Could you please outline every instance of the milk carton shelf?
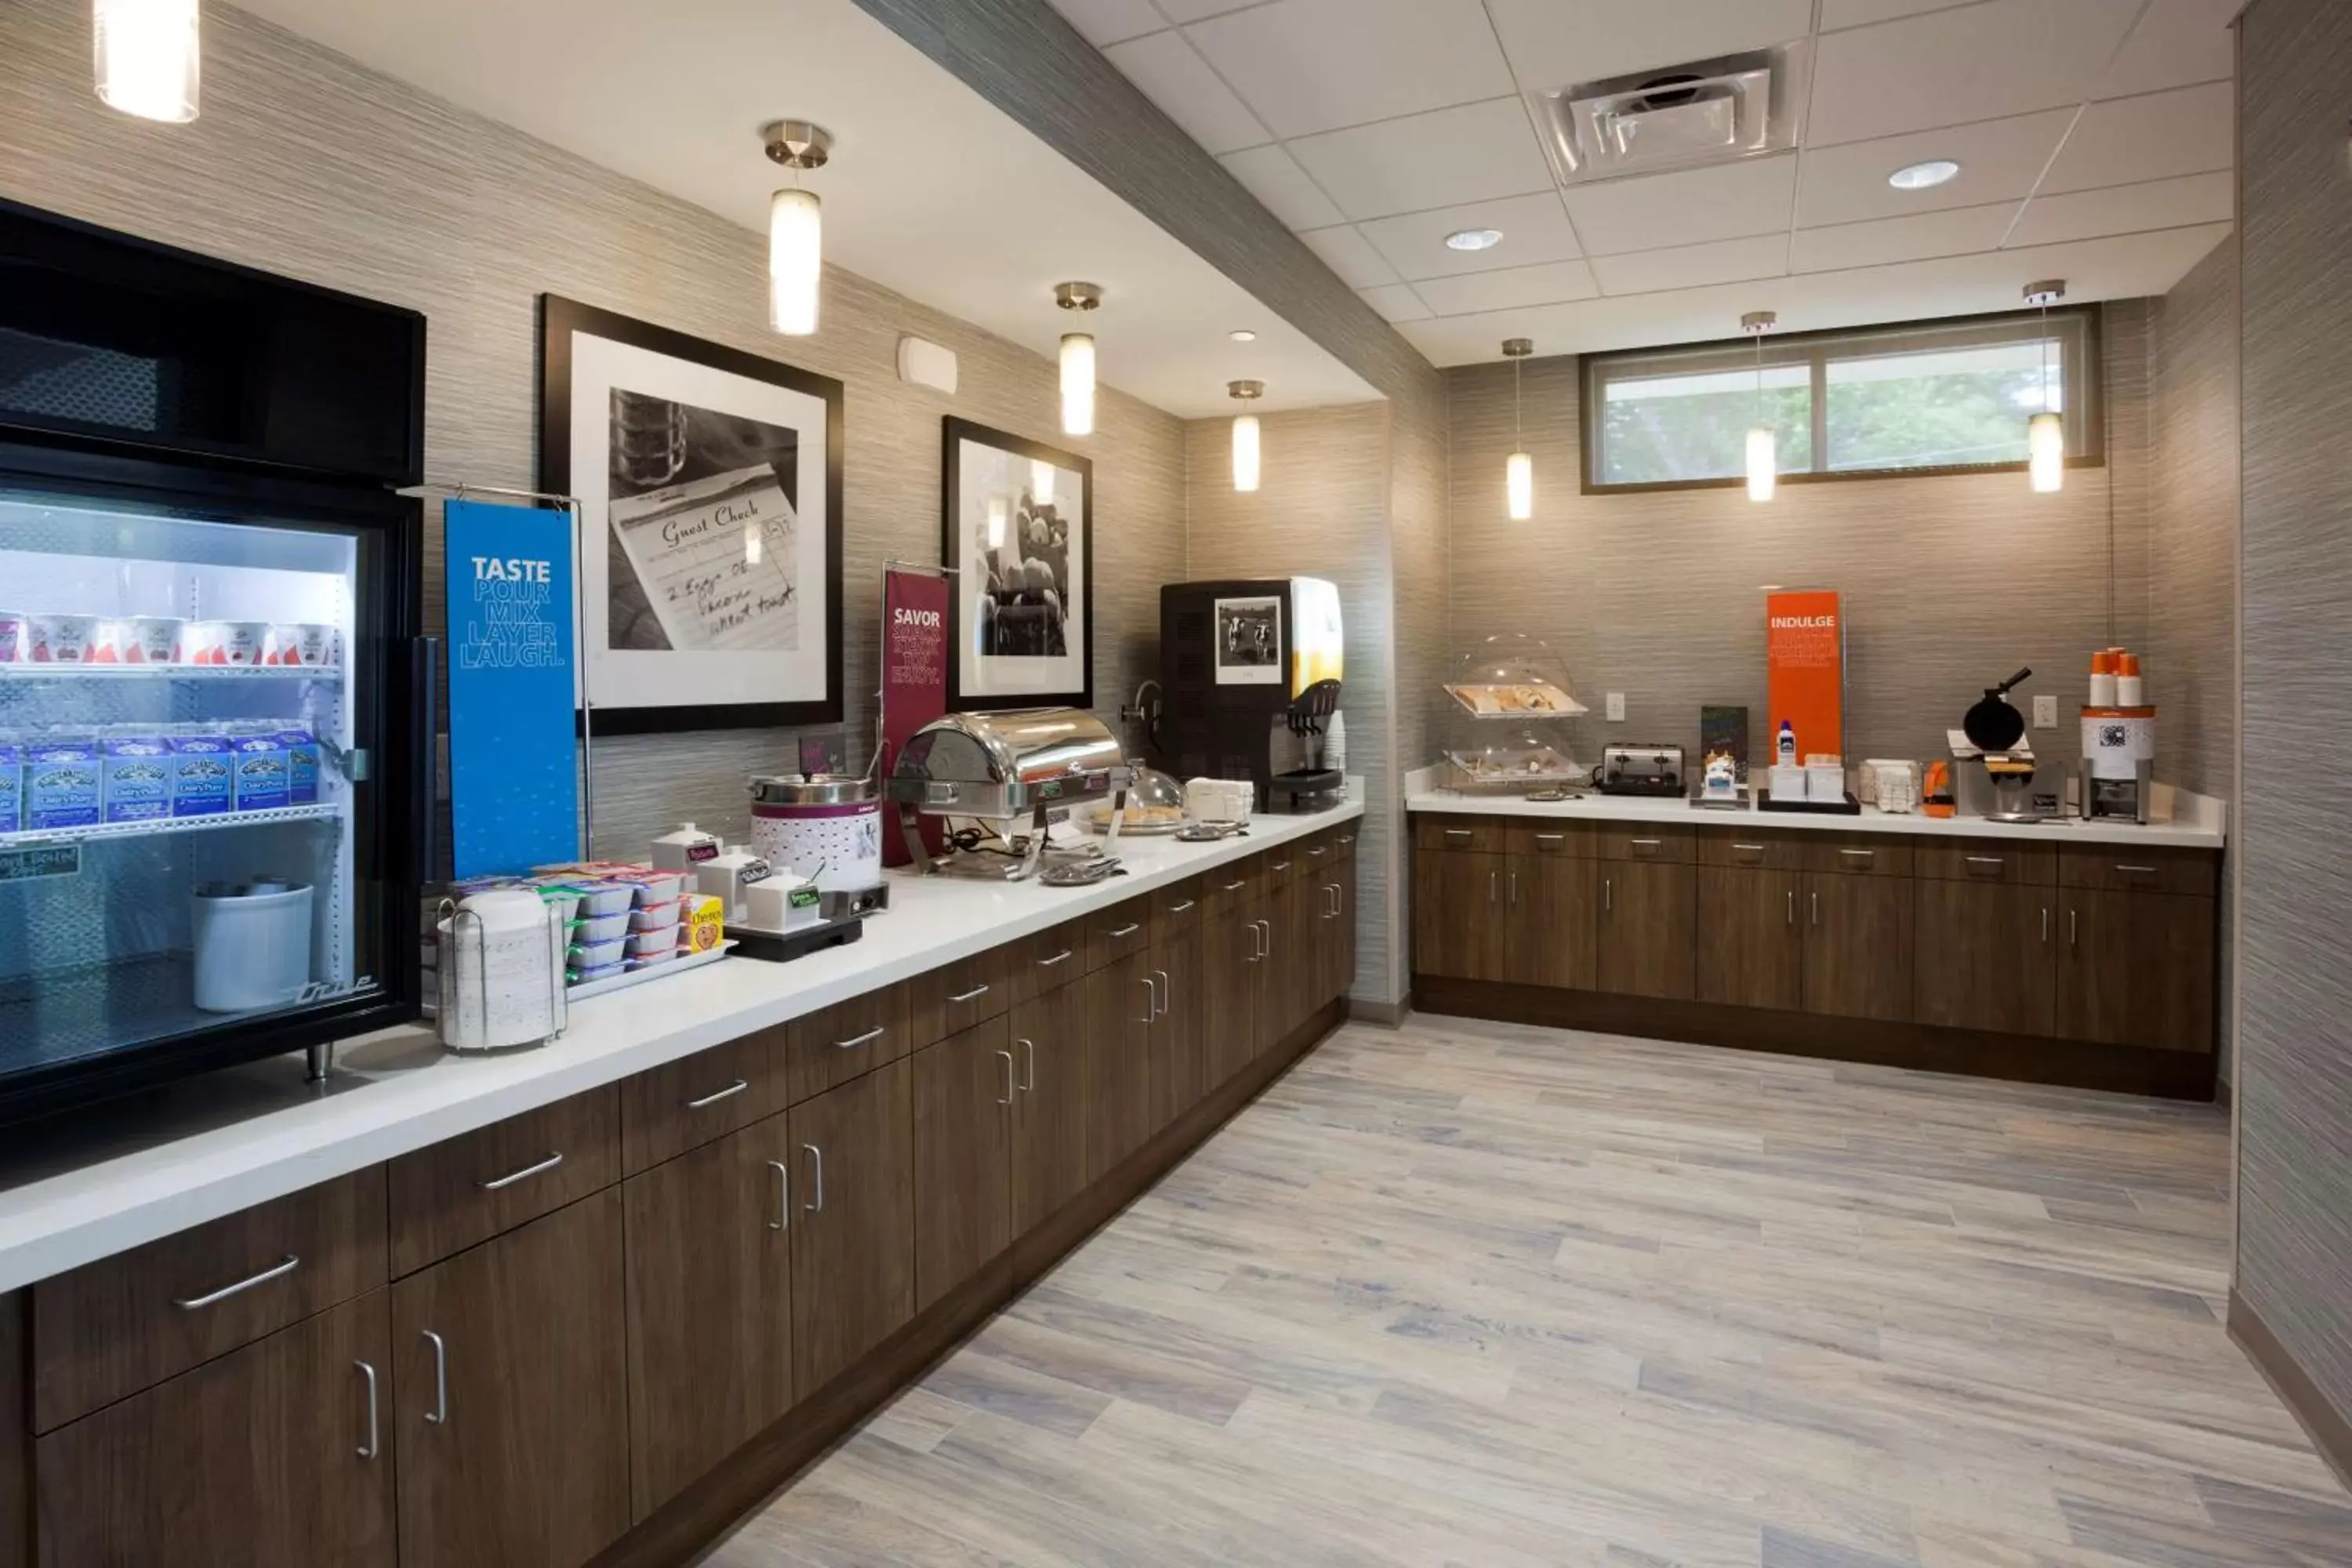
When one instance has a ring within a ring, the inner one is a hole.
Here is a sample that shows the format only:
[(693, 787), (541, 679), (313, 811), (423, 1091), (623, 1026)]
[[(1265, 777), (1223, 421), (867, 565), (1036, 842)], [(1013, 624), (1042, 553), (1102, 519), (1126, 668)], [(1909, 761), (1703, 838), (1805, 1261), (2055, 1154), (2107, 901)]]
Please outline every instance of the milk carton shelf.
[(85, 826), (35, 829), (0, 834), (0, 849), (142, 837), (309, 821), (340, 821), (345, 812), (341, 804), (330, 802), (266, 809), (109, 823)]

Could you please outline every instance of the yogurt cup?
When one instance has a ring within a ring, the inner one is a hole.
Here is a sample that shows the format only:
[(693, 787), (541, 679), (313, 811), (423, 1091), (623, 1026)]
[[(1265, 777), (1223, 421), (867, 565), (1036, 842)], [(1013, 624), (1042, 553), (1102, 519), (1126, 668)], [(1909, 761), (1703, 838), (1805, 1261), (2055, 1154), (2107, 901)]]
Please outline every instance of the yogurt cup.
[(170, 664), (178, 661), (182, 626), (185, 624), (176, 617), (141, 616), (110, 618), (100, 621), (89, 658), (90, 663), (111, 665)]
[(314, 623), (280, 623), (270, 626), (263, 647), (262, 663), (282, 667), (326, 667), (334, 663), (337, 640), (334, 627)]
[(35, 614), (25, 618), (26, 663), (90, 663), (99, 627), (98, 617), (87, 616)]
[(190, 624), (185, 634), (185, 663), (215, 667), (256, 666), (261, 663), (270, 628), (268, 623), (231, 621), (203, 621)]
[(23, 647), (28, 616), (21, 612), (0, 610), (0, 664), (14, 664), (26, 661), (26, 656)]
[(679, 925), (674, 922), (667, 926), (633, 932), (625, 938), (625, 956), (631, 959), (646, 959), (671, 955), (678, 946)]

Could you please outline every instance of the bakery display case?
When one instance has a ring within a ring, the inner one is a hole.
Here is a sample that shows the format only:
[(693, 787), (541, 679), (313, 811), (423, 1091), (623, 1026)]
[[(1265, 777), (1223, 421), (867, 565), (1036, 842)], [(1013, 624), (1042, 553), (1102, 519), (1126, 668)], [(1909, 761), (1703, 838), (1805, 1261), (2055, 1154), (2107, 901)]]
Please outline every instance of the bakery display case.
[(1591, 773), (1572, 756), (1568, 721), (1589, 711), (1577, 699), (1565, 663), (1547, 643), (1524, 633), (1492, 635), (1455, 656), (1444, 689), (1452, 700), (1444, 742), (1444, 756), (1452, 768), (1454, 787), (1482, 793), (1525, 793), (1539, 796), (1557, 795), (1584, 785)]

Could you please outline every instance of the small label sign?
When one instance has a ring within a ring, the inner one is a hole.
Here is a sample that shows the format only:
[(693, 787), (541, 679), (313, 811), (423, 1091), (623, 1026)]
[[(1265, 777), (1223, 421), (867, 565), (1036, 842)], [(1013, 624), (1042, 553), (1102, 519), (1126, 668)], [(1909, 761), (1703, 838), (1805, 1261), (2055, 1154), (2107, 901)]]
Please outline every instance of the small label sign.
[(0, 851), (0, 883), (21, 880), (78, 875), (80, 869), (80, 847), (76, 843), (33, 846)]

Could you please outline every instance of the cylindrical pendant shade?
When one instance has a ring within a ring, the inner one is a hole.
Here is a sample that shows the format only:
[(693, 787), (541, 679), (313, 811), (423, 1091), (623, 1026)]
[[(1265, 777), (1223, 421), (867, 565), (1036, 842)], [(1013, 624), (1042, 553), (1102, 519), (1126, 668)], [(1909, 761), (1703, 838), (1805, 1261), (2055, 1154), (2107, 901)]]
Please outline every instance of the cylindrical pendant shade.
[(1508, 516), (1511, 521), (1523, 521), (1531, 520), (1533, 504), (1533, 481), (1531, 455), (1524, 452), (1513, 452), (1507, 460), (1507, 488)]
[(198, 114), (201, 58), (198, 0), (96, 0), (94, 10), (94, 47), (97, 91), (104, 103), (123, 113), (163, 122), (185, 123)]
[(1052, 505), (1055, 493), (1055, 466), (1048, 461), (1033, 459), (1031, 463), (1031, 493), (1034, 504), (1040, 508)]
[(1772, 500), (1776, 492), (1777, 481), (1777, 441), (1775, 430), (1759, 426), (1748, 433), (1746, 448), (1748, 493), (1751, 501), (1761, 502)]
[(1060, 341), (1060, 381), (1063, 434), (1079, 437), (1093, 434), (1095, 422), (1096, 343), (1091, 334), (1074, 332), (1064, 334)]
[(821, 203), (814, 194), (796, 188), (778, 189), (772, 197), (770, 244), (771, 328), (786, 335), (810, 335), (817, 330), (822, 260)]
[(1261, 459), (1261, 443), (1259, 421), (1255, 415), (1236, 416), (1233, 425), (1232, 442), (1233, 472), (1234, 489), (1240, 492), (1254, 492), (1259, 489)]
[(994, 495), (988, 498), (986, 508), (987, 545), (991, 551), (1002, 549), (1005, 543), (1010, 516), (1010, 505), (1006, 497)]
[(2047, 411), (2033, 415), (2029, 422), (2030, 470), (2032, 491), (2045, 493), (2062, 489), (2065, 461), (2065, 434), (2062, 414)]

